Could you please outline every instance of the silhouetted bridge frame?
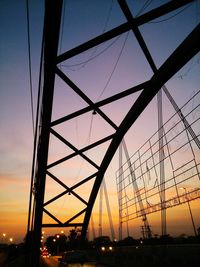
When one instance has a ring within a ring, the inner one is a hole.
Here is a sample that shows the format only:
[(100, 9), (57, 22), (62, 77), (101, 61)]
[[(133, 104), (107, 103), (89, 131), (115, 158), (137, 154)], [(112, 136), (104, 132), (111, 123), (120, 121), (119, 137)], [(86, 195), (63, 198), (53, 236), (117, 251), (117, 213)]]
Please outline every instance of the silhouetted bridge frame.
[[(191, 2), (184, 0), (181, 1), (177, 0), (171, 1), (136, 18), (133, 17), (125, 1), (118, 0), (118, 2), (127, 20), (127, 22), (58, 56), (57, 56), (62, 8), (62, 0), (45, 0), (44, 38), (43, 59), (44, 63), (43, 68), (43, 91), (42, 102), (38, 109), (40, 112), (40, 117), (37, 121), (35, 139), (35, 148), (33, 164), (34, 168), (33, 172), (31, 188), (34, 187), (33, 193), (30, 199), (30, 207), (28, 229), (33, 231), (34, 238), (32, 243), (33, 249), (32, 266), (38, 266), (39, 262), (39, 252), (41, 232), (41, 227), (69, 227), (78, 226), (82, 227), (81, 237), (84, 242), (93, 206), (104, 175), (123, 137), (165, 83), (193, 57), (200, 51), (199, 41), (200, 31), (200, 25), (197, 26), (166, 60), (161, 67), (157, 69), (139, 30), (140, 26), (152, 20), (175, 10)], [(133, 87), (96, 103), (92, 102), (83, 91), (79, 88), (59, 69), (58, 64), (83, 52), (130, 30), (133, 32), (150, 66), (154, 73), (150, 80)], [(79, 150), (57, 133), (52, 127), (68, 120), (89, 112), (94, 111), (113, 127), (115, 132), (107, 137)], [(71, 87), (88, 105), (88, 106), (64, 117), (56, 121), (51, 121), (55, 76), (57, 75)], [(50, 173), (50, 168), (77, 155), (82, 157), (98, 170), (72, 187), (69, 187), (63, 183), (56, 177)], [(57, 218), (45, 209), (46, 206), (60, 197), (69, 192), (82, 202), (86, 207), (70, 219), (64, 223), (60, 222)], [(139, 96), (119, 126), (116, 126), (114, 122), (101, 110), (101, 107), (138, 91), (142, 91)], [(48, 167), (48, 155), (50, 134), (52, 134), (68, 146), (75, 152), (63, 159)], [(53, 179), (65, 188), (65, 191), (47, 203), (44, 203), (45, 183), (47, 174)], [(100, 165), (98, 166), (83, 153), (109, 140), (111, 141)], [(94, 184), (88, 202), (74, 192), (74, 189), (92, 179), (94, 179)], [(43, 212), (47, 213), (55, 222), (55, 224), (42, 224), (42, 220)], [(79, 223), (73, 223), (74, 219), (78, 218), (83, 213), (85, 218)], [(38, 130), (39, 123), (42, 127)], [(32, 197), (34, 200), (32, 205)]]

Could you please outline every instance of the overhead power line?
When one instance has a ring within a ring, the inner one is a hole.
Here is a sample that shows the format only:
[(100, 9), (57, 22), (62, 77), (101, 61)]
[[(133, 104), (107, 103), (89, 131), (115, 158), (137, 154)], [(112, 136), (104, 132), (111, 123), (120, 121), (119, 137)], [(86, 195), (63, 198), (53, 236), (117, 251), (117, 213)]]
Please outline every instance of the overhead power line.
[(126, 36), (120, 51), (115, 64), (111, 73), (104, 87), (97, 100), (99, 100), (105, 91), (108, 85), (109, 84), (112, 77), (116, 69), (121, 56), (123, 51), (129, 35), (130, 31), (128, 32), (127, 32)]
[[(76, 71), (85, 67), (87, 63), (88, 63), (96, 58), (102, 54), (108, 49), (119, 39), (121, 35), (114, 39), (115, 40), (104, 49), (97, 54), (96, 53), (99, 46), (95, 47), (93, 51), (87, 60), (82, 61), (74, 64), (66, 64), (60, 65), (67, 68), (68, 68), (73, 71)], [(110, 5), (106, 19), (105, 24), (103, 28), (102, 33), (104, 33), (106, 31), (111, 14), (113, 6), (113, 0), (112, 0)], [(70, 68), (73, 67), (78, 67), (76, 66), (80, 66), (79, 68), (75, 70)]]
[(136, 16), (136, 17), (140, 15), (152, 2), (154, 0), (147, 0), (145, 4), (143, 6), (138, 12)]
[(27, 23), (27, 33), (28, 49), (28, 57), (29, 73), (30, 90), (31, 105), (31, 109), (32, 123), (33, 137), (34, 135), (34, 114), (33, 101), (33, 97), (32, 80), (32, 71), (31, 64), (32, 66), (31, 61), (31, 53), (30, 36), (30, 27), (29, 10), (29, 2), (30, 1), (26, 0), (26, 7)]
[(191, 4), (186, 6), (178, 12), (167, 18), (161, 20), (157, 20), (148, 22), (149, 24), (158, 23), (164, 22), (169, 20), (175, 17), (180, 14), (190, 6)]
[(62, 66), (68, 68), (77, 66), (88, 63), (89, 62), (96, 58), (105, 52), (112, 46), (115, 45), (113, 44), (117, 42), (115, 41), (118, 41), (121, 36), (120, 34), (118, 37), (114, 39), (112, 43), (111, 43), (105, 48), (97, 54), (92, 57), (91, 57), (88, 59), (84, 61), (79, 62), (74, 64), (62, 64)]

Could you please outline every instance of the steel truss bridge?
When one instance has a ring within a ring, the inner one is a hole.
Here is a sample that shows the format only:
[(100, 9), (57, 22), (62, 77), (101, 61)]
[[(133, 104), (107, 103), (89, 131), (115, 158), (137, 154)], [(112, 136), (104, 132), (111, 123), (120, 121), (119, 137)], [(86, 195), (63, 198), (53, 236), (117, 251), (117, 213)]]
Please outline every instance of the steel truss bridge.
[[(40, 244), (41, 231), (42, 227), (81, 227), (81, 233), (82, 243), (84, 243), (93, 206), (103, 178), (106, 171), (111, 161), (123, 138), (128, 131), (155, 96), (170, 78), (175, 74), (191, 59), (199, 52), (200, 48), (198, 40), (200, 35), (200, 25), (197, 25), (191, 32), (164, 62), (158, 69), (146, 44), (140, 31), (140, 27), (153, 20), (159, 18), (184, 6), (193, 1), (185, 0), (180, 1), (176, 0), (170, 1), (137, 17), (133, 16), (126, 2), (121, 0), (118, 1), (119, 6), (126, 19), (126, 22), (116, 27), (61, 54), (58, 53), (60, 29), (63, 4), (62, 0), (47, 0), (45, 3), (45, 13), (43, 43), (42, 49), (37, 117), (35, 134), (32, 176), (29, 213), (28, 230), (33, 232), (32, 249), (33, 252), (29, 266), (39, 266)], [(92, 101), (81, 88), (78, 87), (67, 75), (63, 70), (61, 66), (64, 62), (122, 34), (129, 31), (133, 34), (151, 69), (153, 74), (150, 79), (128, 89), (122, 88), (121, 92), (99, 101)], [(89, 112), (92, 112), (100, 117), (108, 126), (112, 128), (112, 133), (86, 146), (80, 148), (66, 139), (62, 133), (57, 130), (63, 124), (81, 117)], [(59, 79), (79, 97), (86, 105), (86, 106), (69, 114), (66, 114), (58, 119), (52, 121), (52, 114), (54, 95), (56, 89), (56, 79)], [(53, 172), (53, 168), (57, 167), (79, 156), (92, 167), (91, 174), (84, 177), (77, 183), (72, 185), (68, 185), (68, 181), (63, 181), (60, 177)], [(119, 125), (109, 118), (103, 110), (107, 105), (125, 97), (133, 95), (136, 91), (139, 95)], [(64, 195), (69, 195), (76, 199), (77, 203), (76, 208), (80, 203), (80, 209), (74, 214), (66, 217), (64, 221), (61, 220), (47, 208), (53, 203), (57, 201)], [(51, 138), (55, 138), (59, 142), (65, 145), (67, 149), (71, 151), (68, 155), (52, 161), (49, 160), (49, 148)], [(47, 179), (51, 179), (63, 188), (62, 192), (46, 201), (45, 196), (46, 183)], [(87, 154), (88, 151), (96, 149), (103, 144), (107, 144), (104, 156), (99, 164), (96, 163), (94, 158), (90, 158)], [(88, 190), (88, 196), (82, 195), (79, 190), (83, 186), (92, 183), (91, 190)], [(51, 222), (43, 222), (44, 215), (48, 215)], [(165, 218), (165, 208), (162, 215)]]

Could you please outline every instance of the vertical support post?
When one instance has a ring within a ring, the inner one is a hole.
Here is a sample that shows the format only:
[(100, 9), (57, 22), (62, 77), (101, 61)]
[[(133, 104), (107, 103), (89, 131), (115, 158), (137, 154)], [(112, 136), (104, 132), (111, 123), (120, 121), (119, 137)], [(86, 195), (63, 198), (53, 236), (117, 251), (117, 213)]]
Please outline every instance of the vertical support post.
[(115, 239), (115, 233), (113, 224), (111, 212), (110, 208), (108, 195), (107, 190), (105, 179), (101, 182), (103, 182), (103, 186), (105, 198), (107, 209), (107, 210), (109, 221), (110, 226), (112, 241), (116, 240)]
[(102, 204), (103, 198), (103, 186), (101, 183), (100, 189), (99, 193), (100, 191), (99, 202), (99, 237), (102, 236), (102, 206), (103, 202)]
[(119, 148), (119, 175), (118, 188), (119, 186), (118, 192), (120, 193), (118, 193), (119, 209), (119, 240), (122, 240), (122, 179), (123, 181), (122, 177), (123, 173), (122, 158), (122, 143), (120, 143)]
[(160, 187), (161, 205), (161, 228), (162, 236), (166, 236), (167, 232), (166, 219), (165, 197), (165, 178), (164, 159), (164, 149), (163, 144), (164, 146), (163, 138), (164, 134), (163, 123), (162, 101), (162, 90), (159, 90), (158, 95), (157, 93), (158, 105), (158, 125), (159, 131), (158, 129), (159, 148), (159, 153), (160, 171)]
[[(91, 226), (93, 235), (93, 239), (97, 238), (96, 237), (96, 234), (94, 224), (93, 216), (91, 214)], [(89, 240), (89, 239), (88, 238), (88, 240)]]
[(62, 0), (45, 0), (45, 9), (44, 32), (44, 82), (43, 87), (42, 112), (40, 120), (41, 126), (41, 131), (40, 133), (37, 151), (37, 167), (35, 181), (35, 208), (33, 226), (33, 250), (31, 260), (31, 267), (39, 267), (40, 248), (41, 232), (42, 226), (43, 208), (45, 188), (46, 176), (46, 170), (48, 155), (49, 144), (50, 130), (50, 125), (52, 112), (53, 98), (55, 78), (55, 73), (57, 53), (58, 48), (59, 36), (60, 25), (62, 9)]

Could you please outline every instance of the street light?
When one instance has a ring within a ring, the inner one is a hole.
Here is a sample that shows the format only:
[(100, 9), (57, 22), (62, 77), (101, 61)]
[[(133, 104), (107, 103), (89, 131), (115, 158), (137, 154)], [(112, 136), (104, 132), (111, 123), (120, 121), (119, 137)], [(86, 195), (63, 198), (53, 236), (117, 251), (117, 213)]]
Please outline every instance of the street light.
[(180, 189), (185, 191), (187, 201), (188, 207), (190, 214), (192, 223), (195, 236), (197, 236), (197, 234), (195, 226), (193, 217), (191, 209), (189, 200), (187, 196), (187, 189), (184, 187), (180, 187)]
[(13, 241), (13, 238), (11, 238), (13, 237), (9, 238), (10, 243), (14, 242)]
[(6, 239), (6, 233), (3, 233), (2, 236), (2, 242), (4, 243)]
[(59, 241), (60, 235), (58, 233), (56, 236), (57, 241), (56, 239), (57, 249), (57, 256), (59, 253)]

